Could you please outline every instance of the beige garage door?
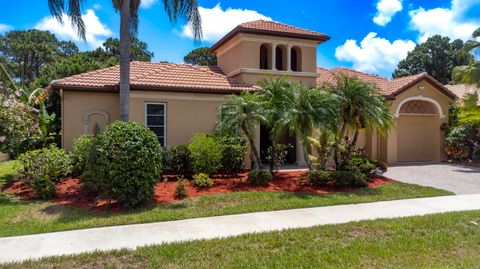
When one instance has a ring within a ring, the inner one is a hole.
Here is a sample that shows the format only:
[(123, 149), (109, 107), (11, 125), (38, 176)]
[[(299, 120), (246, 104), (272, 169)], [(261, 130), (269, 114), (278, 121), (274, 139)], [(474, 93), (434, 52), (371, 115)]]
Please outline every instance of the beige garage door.
[(398, 134), (398, 161), (402, 162), (439, 161), (439, 151), (440, 147), (439, 142), (439, 134), (440, 130), (437, 126), (438, 116), (434, 115), (400, 115), (397, 126)]

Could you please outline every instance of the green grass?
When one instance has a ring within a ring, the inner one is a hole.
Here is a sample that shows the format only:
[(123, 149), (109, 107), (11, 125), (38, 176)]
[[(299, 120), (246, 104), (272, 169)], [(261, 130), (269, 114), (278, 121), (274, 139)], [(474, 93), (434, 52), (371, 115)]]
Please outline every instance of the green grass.
[(422, 186), (399, 183), (381, 185), (378, 189), (360, 189), (354, 192), (323, 195), (307, 194), (303, 193), (243, 192), (205, 196), (164, 205), (152, 206), (132, 211), (118, 213), (100, 212), (93, 212), (89, 210), (39, 201), (20, 201), (11, 196), (0, 192), (0, 236), (8, 236), (87, 228), (114, 225), (174, 220), (231, 214), (286, 209), (370, 202), (376, 201), (447, 195), (451, 194), (450, 192)]
[(367, 221), (338, 225), (331, 225), (258, 234), (253, 234), (224, 239), (208, 240), (144, 247), (134, 251), (122, 250), (104, 253), (100, 252), (75, 256), (55, 257), (33, 262), (6, 265), (5, 268), (72, 268), (76, 267), (89, 268), (256, 268), (478, 268), (480, 264), (480, 211), (449, 213), (434, 215), (386, 220)]
[(17, 162), (15, 161), (6, 161), (4, 162), (0, 162), (0, 189), (7, 183), (11, 181), (17, 173), (16, 166)]

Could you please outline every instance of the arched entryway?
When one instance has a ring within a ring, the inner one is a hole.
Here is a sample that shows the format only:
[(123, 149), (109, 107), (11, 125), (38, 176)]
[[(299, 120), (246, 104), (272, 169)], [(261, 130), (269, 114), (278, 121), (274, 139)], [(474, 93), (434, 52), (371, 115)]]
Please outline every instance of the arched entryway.
[(440, 140), (441, 136), (440, 131), (440, 117), (444, 115), (439, 105), (433, 100), (422, 98), (411, 98), (400, 103), (399, 107), (396, 114), (397, 118), (398, 150), (398, 162), (427, 162), (440, 160)]

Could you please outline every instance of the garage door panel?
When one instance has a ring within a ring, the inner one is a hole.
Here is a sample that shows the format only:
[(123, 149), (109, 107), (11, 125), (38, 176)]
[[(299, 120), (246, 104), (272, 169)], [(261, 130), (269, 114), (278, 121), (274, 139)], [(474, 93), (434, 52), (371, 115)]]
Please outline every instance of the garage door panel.
[(435, 116), (415, 115), (401, 115), (398, 119), (398, 160), (401, 162), (428, 161), (436, 161), (438, 156), (437, 151), (439, 150), (438, 139), (439, 131), (436, 125), (437, 120)]

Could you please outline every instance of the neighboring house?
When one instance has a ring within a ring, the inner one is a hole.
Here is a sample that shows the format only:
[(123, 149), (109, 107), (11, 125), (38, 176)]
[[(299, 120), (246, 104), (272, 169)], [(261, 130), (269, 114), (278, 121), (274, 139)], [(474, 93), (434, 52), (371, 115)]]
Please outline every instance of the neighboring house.
[[(480, 95), (480, 88), (477, 87), (473, 85), (461, 84), (457, 84), (459, 85), (446, 85), (447, 88), (452, 92), (461, 100), (466, 97), (467, 97), (468, 94), (473, 94), (478, 93), (476, 94)], [(476, 105), (480, 106), (480, 97)]]
[[(373, 132), (365, 131), (360, 142), (366, 149), (367, 153), (391, 163), (406, 161), (438, 161), (442, 159), (444, 139), (439, 127), (447, 121), (448, 105), (456, 97), (448, 89), (425, 73), (394, 80), (390, 80), (346, 69), (335, 69), (329, 70), (317, 68), (317, 46), (330, 39), (327, 35), (274, 22), (260, 20), (241, 24), (211, 47), (218, 59), (218, 67), (193, 66), (182, 64), (131, 62), (130, 120), (143, 123), (156, 133), (162, 145), (168, 147), (188, 142), (193, 133), (213, 130), (218, 108), (227, 102), (226, 95), (258, 90), (254, 85), (263, 78), (285, 76), (289, 79), (311, 87), (331, 81), (336, 73), (347, 73), (375, 83), (389, 101), (397, 126), (384, 138)], [(74, 139), (82, 134), (97, 132), (110, 122), (119, 118), (119, 97), (118, 93), (119, 67), (115, 66), (54, 81), (50, 84), (53, 89), (60, 91), (62, 108), (62, 146), (70, 150)], [(280, 142), (293, 144), (294, 148), (287, 158), (289, 162), (303, 163), (303, 154), (298, 139), (286, 133)], [(261, 127), (257, 129), (255, 144), (264, 152), (271, 143), (266, 129)]]

